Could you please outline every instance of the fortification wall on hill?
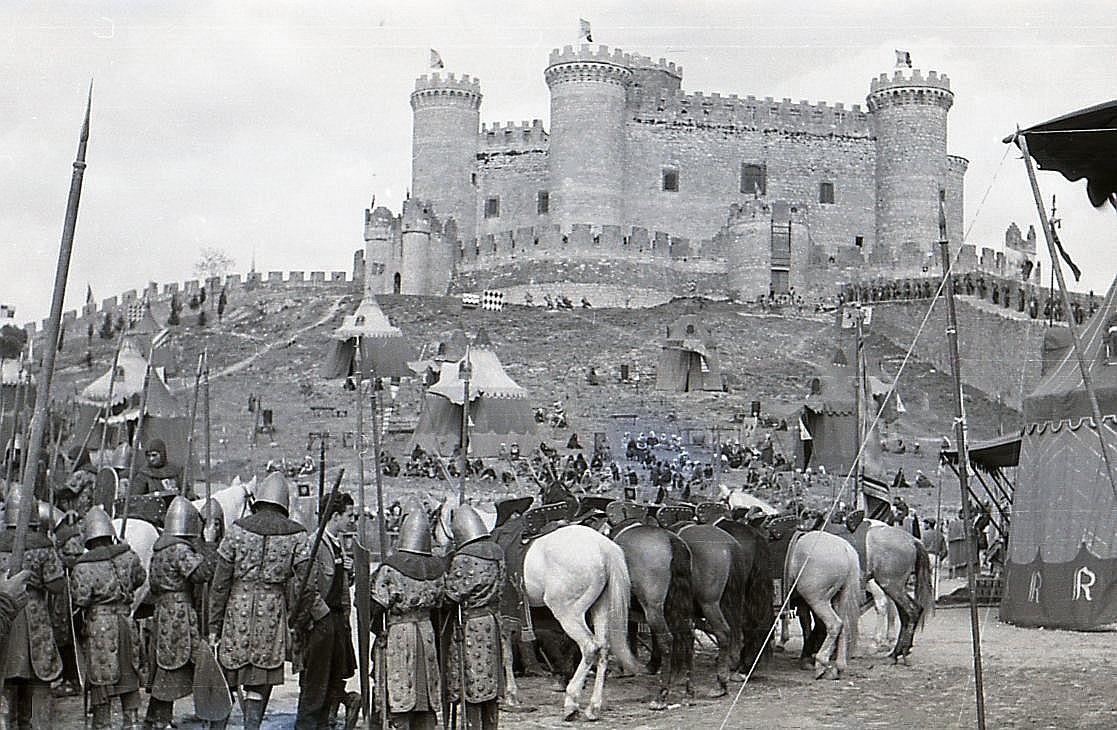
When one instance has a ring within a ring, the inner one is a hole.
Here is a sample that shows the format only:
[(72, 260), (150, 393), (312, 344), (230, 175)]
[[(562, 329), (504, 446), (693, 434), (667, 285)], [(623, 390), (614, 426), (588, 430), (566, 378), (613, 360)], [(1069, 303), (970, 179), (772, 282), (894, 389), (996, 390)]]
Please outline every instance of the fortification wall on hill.
[[(91, 321), (98, 328), (106, 313), (114, 318), (130, 305), (146, 300), (151, 304), (168, 302), (173, 295), (178, 295), (185, 312), (189, 298), (200, 291), (204, 284), (208, 297), (214, 297), (214, 302), (222, 289), (246, 291), (261, 287), (275, 288), (296, 287), (351, 288), (361, 280), (345, 271), (314, 271), (300, 270), (288, 272), (273, 270), (266, 272), (251, 272), (244, 274), (230, 274), (220, 277), (212, 277), (204, 282), (194, 279), (160, 284), (152, 281), (143, 290), (131, 289), (118, 295), (85, 305), (80, 309), (63, 311), (62, 324), (69, 334), (74, 334), (74, 328), (85, 330)], [(46, 330), (48, 320), (44, 319), (37, 322), (28, 322), (24, 326), (29, 335)]]

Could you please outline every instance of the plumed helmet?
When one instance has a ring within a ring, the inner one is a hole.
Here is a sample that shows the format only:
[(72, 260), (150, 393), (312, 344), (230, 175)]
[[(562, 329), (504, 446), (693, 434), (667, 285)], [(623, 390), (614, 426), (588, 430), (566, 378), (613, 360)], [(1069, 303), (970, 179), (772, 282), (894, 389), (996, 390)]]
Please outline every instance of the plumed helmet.
[(82, 533), (84, 545), (88, 548), (90, 542), (96, 539), (105, 537), (116, 538), (116, 533), (109, 516), (101, 505), (95, 505), (86, 515), (82, 523)]
[(409, 513), (405, 518), (400, 528), (398, 550), (421, 555), (431, 555), (431, 545), (432, 541), (430, 523), (425, 511), (420, 508)]
[(201, 533), (201, 515), (191, 502), (182, 496), (176, 496), (169, 505), (164, 519), (164, 525), (165, 533), (178, 537), (199, 537)]
[(53, 531), (63, 519), (65, 512), (45, 501), (40, 500), (37, 502), (38, 510), (38, 522), (40, 530), (44, 532)]
[(5, 527), (17, 527), (19, 520), (19, 512), (22, 501), (22, 486), (17, 483), (13, 483), (9, 489), (4, 505)]
[(255, 501), (275, 505), (281, 508), (285, 514), (289, 514), (289, 487), (286, 479), (281, 473), (273, 472), (266, 477), (255, 489)]
[(452, 530), (456, 544), (459, 548), (465, 545), (487, 536), (489, 533), (479, 515), (471, 505), (463, 504), (455, 510), (452, 519)]

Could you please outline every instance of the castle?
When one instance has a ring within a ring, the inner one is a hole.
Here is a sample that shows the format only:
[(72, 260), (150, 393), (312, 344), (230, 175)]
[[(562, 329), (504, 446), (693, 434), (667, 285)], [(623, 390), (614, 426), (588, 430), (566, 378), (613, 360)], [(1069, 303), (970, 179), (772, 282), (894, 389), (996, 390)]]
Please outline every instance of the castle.
[(374, 205), (364, 212), (364, 250), (356, 253), (355, 270), (371, 292), (440, 295), (453, 291), (557, 285), (621, 286), (630, 291), (748, 297), (783, 291), (832, 291), (837, 283), (876, 275), (920, 275), (934, 266), (941, 198), (951, 239), (962, 239), (965, 159), (947, 154), (947, 116), (954, 99), (947, 75), (904, 68), (871, 79), (866, 107), (684, 92), (680, 65), (601, 46), (583, 45), (552, 50), (543, 77), (550, 90), (550, 131), (539, 121), (490, 126), (480, 124), (481, 86), (477, 78), (440, 73), (419, 76), (410, 98), (413, 120), (411, 193), (400, 214)]

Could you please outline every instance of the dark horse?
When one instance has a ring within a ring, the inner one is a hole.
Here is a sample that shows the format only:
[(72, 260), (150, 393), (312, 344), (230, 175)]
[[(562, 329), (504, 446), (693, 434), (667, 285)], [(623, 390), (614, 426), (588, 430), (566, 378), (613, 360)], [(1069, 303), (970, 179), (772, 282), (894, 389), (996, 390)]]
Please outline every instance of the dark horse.
[(746, 672), (771, 656), (771, 643), (768, 638), (775, 621), (773, 606), (773, 579), (767, 567), (771, 559), (768, 533), (764, 528), (722, 516), (710, 523), (734, 537), (742, 549), (741, 557), (747, 577), (742, 618), (742, 647), (738, 670)]
[[(702, 628), (713, 635), (718, 645), (718, 655), (716, 668), (718, 687), (711, 695), (718, 698), (726, 693), (730, 674), (740, 661), (744, 638), (745, 617), (753, 612), (746, 606), (760, 594), (751, 583), (761, 577), (759, 567), (754, 565), (751, 574), (748, 569), (749, 561), (741, 544), (725, 531), (714, 526), (686, 522), (674, 525), (670, 528), (684, 541), (691, 551), (693, 600), (696, 610), (704, 619)], [(770, 597), (764, 600), (770, 604)]]
[[(660, 672), (660, 684), (657, 697), (651, 704), (652, 709), (666, 709), (671, 683), (682, 673), (686, 694), (691, 696), (691, 675), (694, 647), (691, 552), (678, 536), (660, 527), (647, 525), (634, 518), (618, 523), (612, 530), (612, 539), (623, 549), (629, 571), (633, 595), (641, 608), (652, 635), (653, 648), (649, 672)], [(665, 667), (658, 666), (666, 655)]]

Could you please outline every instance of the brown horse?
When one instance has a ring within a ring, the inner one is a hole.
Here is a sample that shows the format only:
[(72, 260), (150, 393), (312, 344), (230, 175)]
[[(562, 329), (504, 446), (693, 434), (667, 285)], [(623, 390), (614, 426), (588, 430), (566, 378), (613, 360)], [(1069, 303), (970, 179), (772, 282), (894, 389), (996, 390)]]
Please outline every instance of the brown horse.
[[(687, 546), (679, 537), (660, 527), (643, 524), (636, 519), (617, 524), (612, 530), (612, 539), (623, 549), (629, 571), (633, 595), (641, 608), (652, 635), (653, 649), (648, 671), (660, 673), (660, 685), (656, 699), (651, 704), (651, 709), (665, 709), (668, 703), (670, 687), (675, 678), (682, 673), (686, 695), (692, 695), (691, 680), (694, 646), (693, 606), (691, 601), (692, 583), (691, 553)], [(658, 666), (665, 656), (665, 666)]]
[(718, 687), (711, 694), (712, 698), (725, 695), (732, 670), (739, 662), (742, 649), (746, 594), (749, 576), (745, 568), (747, 562), (742, 546), (728, 533), (716, 527), (687, 522), (674, 525), (671, 529), (690, 549), (692, 560), (692, 578), (693, 600), (696, 610), (705, 620), (702, 628), (713, 635), (718, 645), (718, 655), (716, 667)]

